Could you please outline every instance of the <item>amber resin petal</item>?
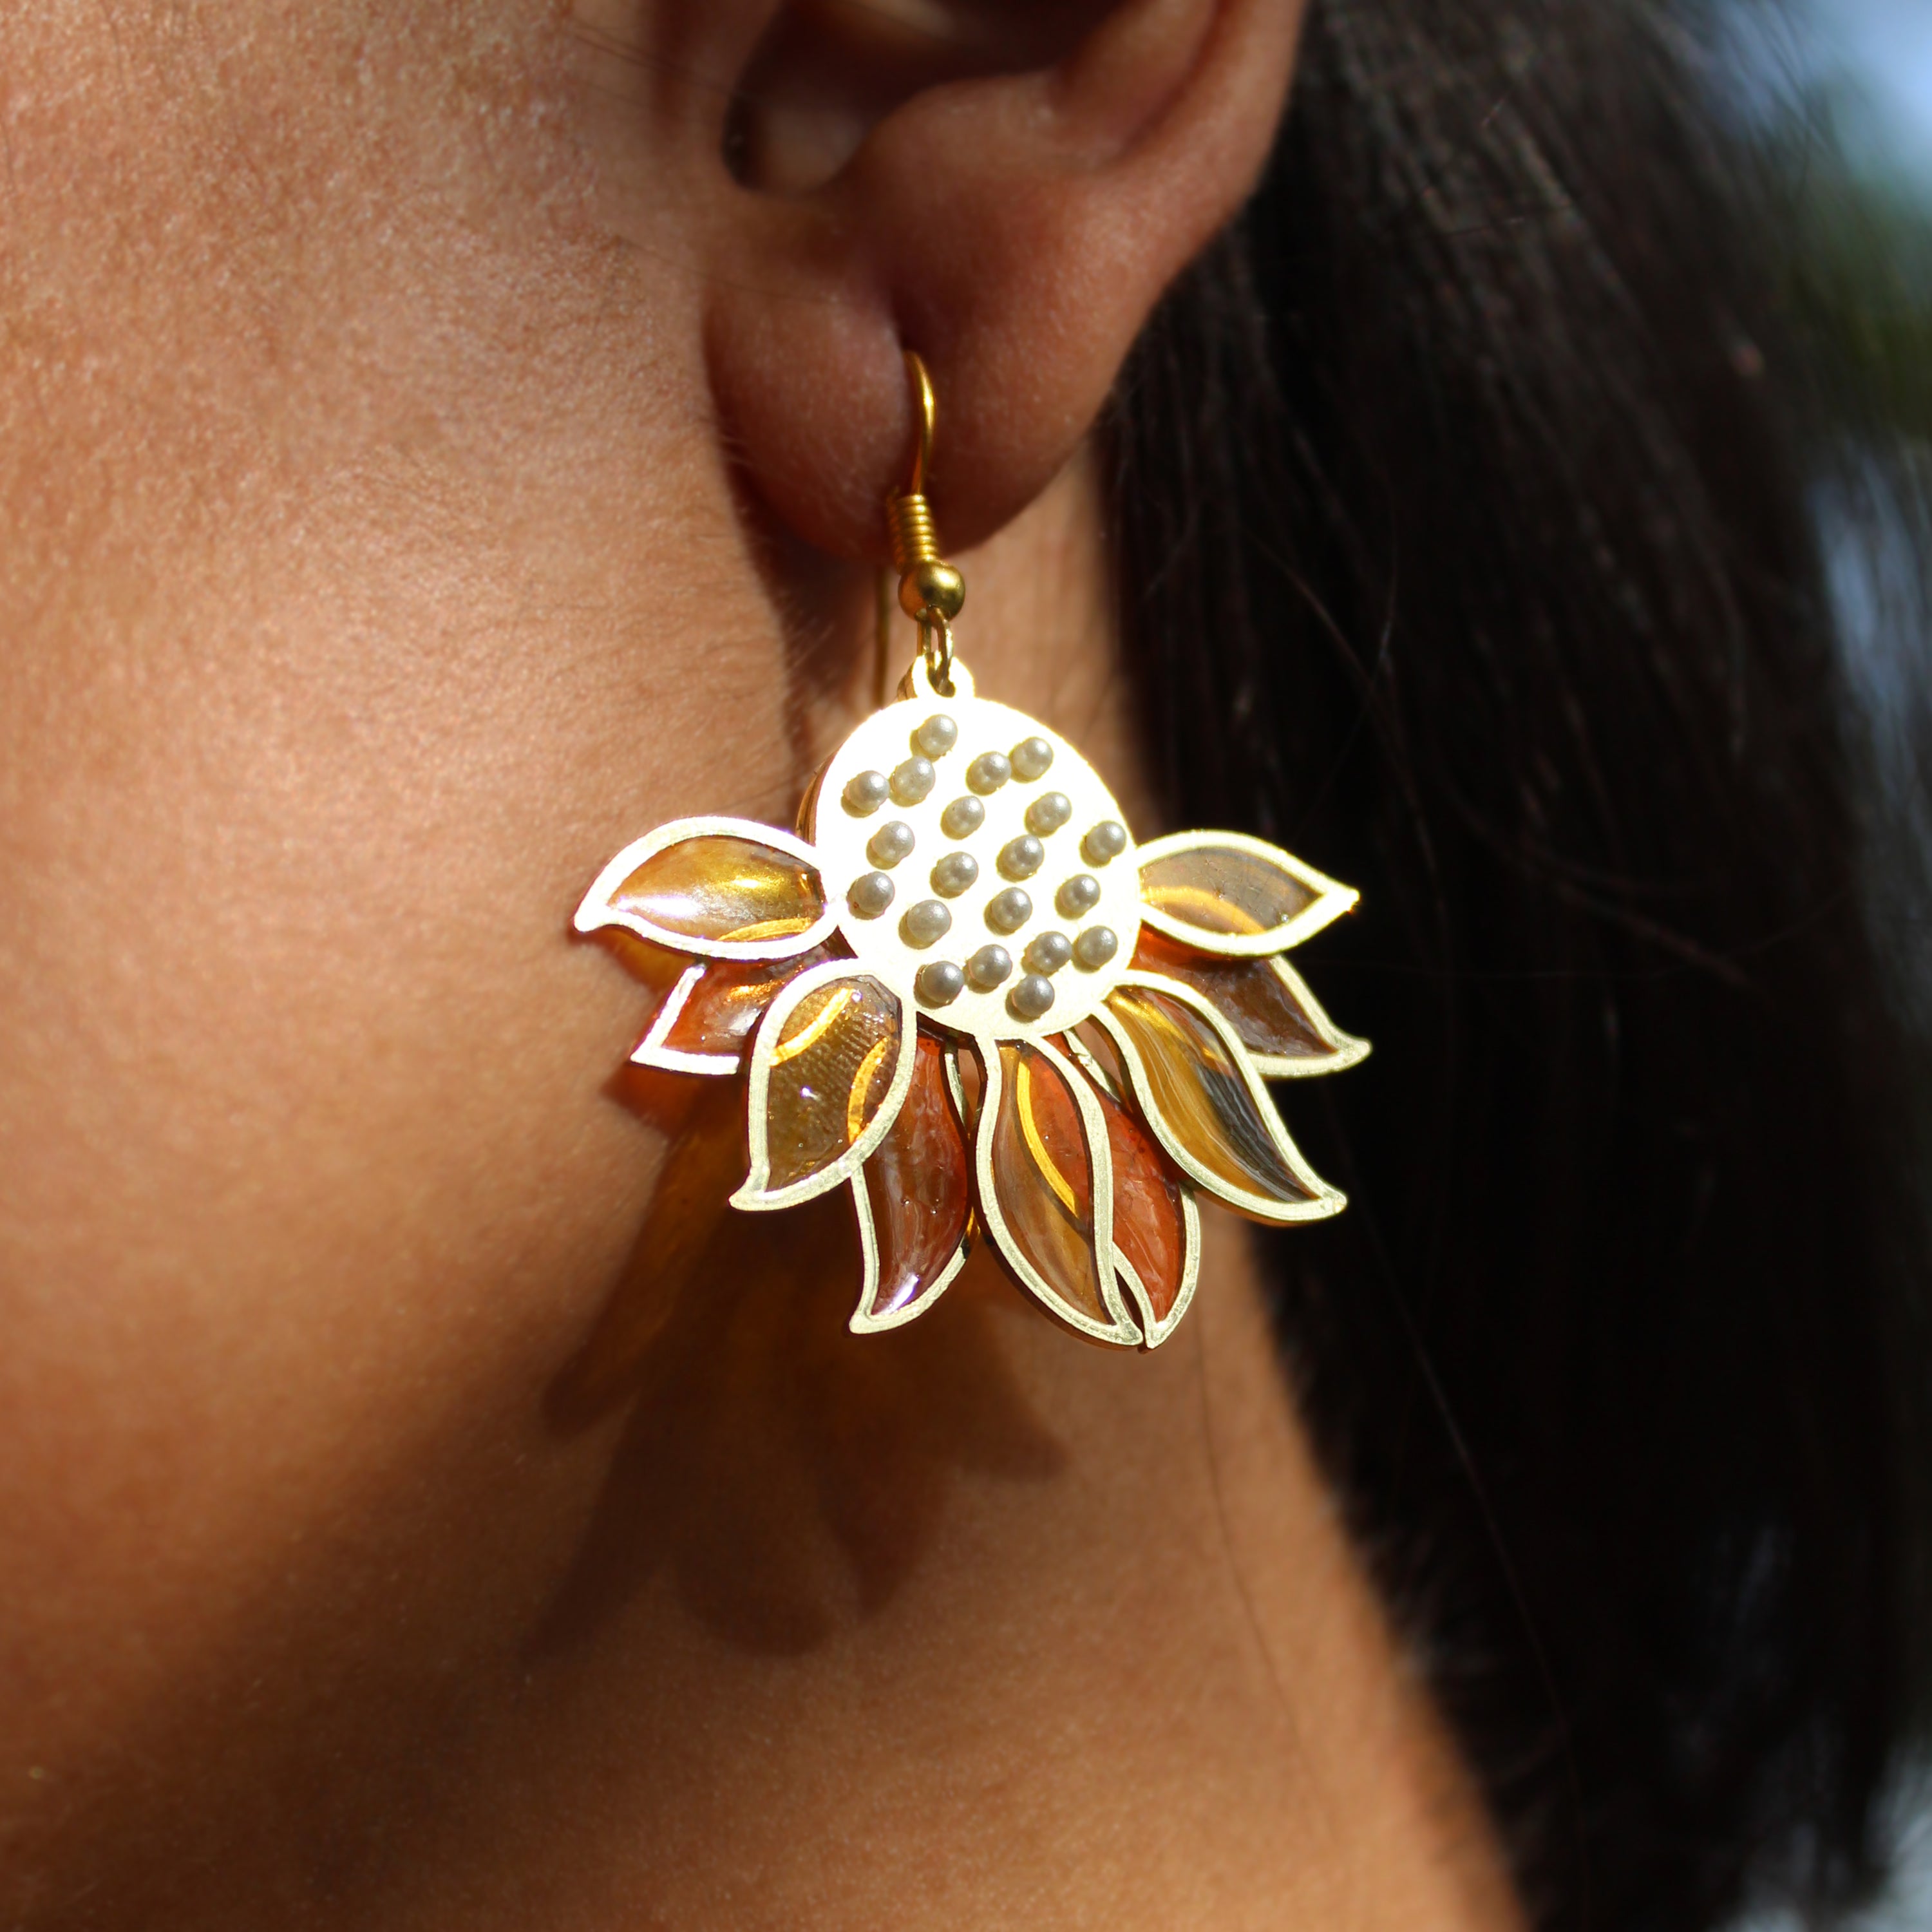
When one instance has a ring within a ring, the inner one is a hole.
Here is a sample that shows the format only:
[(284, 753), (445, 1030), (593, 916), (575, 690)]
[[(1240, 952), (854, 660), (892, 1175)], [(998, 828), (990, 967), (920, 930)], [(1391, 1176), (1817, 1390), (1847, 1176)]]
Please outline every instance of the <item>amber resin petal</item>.
[(842, 957), (808, 969), (790, 981), (772, 1000), (753, 1040), (748, 1085), (749, 1172), (732, 1202), (747, 1209), (775, 1209), (809, 1198), (853, 1177), (890, 1129), (908, 1090), (914, 1068), (914, 1016), (899, 994)]
[(1273, 1222), (1302, 1221), (1330, 1216), (1345, 1205), (1344, 1196), (1315, 1176), (1293, 1144), (1244, 1046), (1211, 1004), (1187, 986), (1158, 975), (1132, 972), (1108, 997), (1101, 1017), (1119, 1048), (1141, 1114), (1166, 1153), (1188, 1177), (1240, 1212)]
[(1134, 1117), (1104, 1090), (1096, 1096), (1106, 1127), (1113, 1177), (1114, 1253), (1117, 1268), (1138, 1314), (1146, 1346), (1157, 1346), (1174, 1330), (1192, 1300), (1198, 1276), (1199, 1222), (1192, 1188), (1177, 1174)]
[(750, 960), (796, 957), (826, 938), (836, 922), (838, 908), (827, 902), (812, 847), (794, 834), (748, 821), (715, 818), (686, 819), (660, 827), (622, 850), (602, 872), (577, 911), (574, 924), (580, 933), (615, 926), (663, 946), (710, 957)]
[(1136, 951), (1133, 968), (1180, 980), (1209, 998), (1232, 1027), (1264, 1078), (1302, 1077), (1339, 1071), (1358, 1064), (1370, 1051), (1370, 1043), (1336, 1028), (1297, 972), (1283, 958), (1232, 959), (1208, 955), (1155, 932), (1143, 932)]
[(880, 1145), (852, 1181), (865, 1270), (862, 1292), (849, 1326), (862, 1334), (900, 1325), (924, 1312), (949, 1286), (965, 1262), (970, 1244), (970, 1170), (967, 1141), (949, 1086), (946, 1050), (936, 1038), (922, 1032), (916, 1037), (912, 1081), (904, 1102)]
[(736, 1072), (742, 1065), (746, 1046), (772, 999), (788, 980), (828, 956), (821, 946), (797, 958), (774, 961), (715, 961), (699, 962), (688, 968), (661, 1002), (644, 1040), (630, 1057), (634, 1064), (680, 1072), (717, 1076)]
[(1096, 1090), (1062, 1054), (1046, 1042), (998, 1041), (984, 1043), (975, 1170), (980, 1216), (1008, 1267), (1048, 1312), (1082, 1334), (1124, 1346), (1138, 1344), (1142, 1336), (1121, 1298), (1114, 1264), (1112, 1166), (1106, 1124)]
[(1147, 925), (1203, 950), (1230, 956), (1258, 958), (1299, 944), (1353, 906), (1359, 895), (1274, 846), (1246, 835), (1220, 832), (1187, 832), (1156, 840), (1138, 850), (1143, 919)]

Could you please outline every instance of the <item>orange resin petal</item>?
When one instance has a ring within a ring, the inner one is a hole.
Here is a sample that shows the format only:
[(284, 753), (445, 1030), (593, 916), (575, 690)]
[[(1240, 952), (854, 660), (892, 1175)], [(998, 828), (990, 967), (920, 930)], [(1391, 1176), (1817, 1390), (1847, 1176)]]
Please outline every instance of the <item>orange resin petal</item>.
[(876, 1248), (876, 1282), (860, 1313), (867, 1326), (906, 1318), (923, 1300), (931, 1299), (950, 1277), (967, 1237), (970, 1196), (968, 1147), (948, 1089), (943, 1048), (937, 1039), (922, 1033), (916, 1037), (912, 1082), (893, 1124), (863, 1168), (862, 1182)]
[(769, 1006), (753, 1049), (748, 1128), (752, 1171), (736, 1199), (746, 1207), (777, 1207), (824, 1190), (856, 1169), (890, 1124), (886, 1108), (896, 1106), (910, 1078), (909, 1023), (900, 998), (884, 984), (840, 958), (797, 976)]
[(1284, 925), (1312, 902), (1315, 895), (1298, 881), (1267, 867), (1244, 853), (1205, 848), (1154, 860), (1143, 867), (1143, 895), (1148, 902), (1188, 924), (1210, 933), (1255, 934)]
[(1357, 893), (1265, 842), (1233, 833), (1202, 832), (1171, 835), (1140, 849), (1140, 892), (1146, 920), (1169, 934), (1214, 952), (1252, 957), (1285, 950), (1305, 938), (1354, 904)]
[(793, 977), (828, 956), (822, 948), (800, 957), (776, 961), (715, 961), (708, 962), (655, 1043), (673, 1053), (739, 1056), (777, 991)]
[[(1088, 1333), (1126, 1342), (1139, 1339), (1112, 1302), (1111, 1168), (1103, 1130), (1094, 1147), (1072, 1082), (1084, 1077), (1064, 1070), (1040, 1046), (1001, 1041), (988, 1073), (998, 1089), (982, 1108), (979, 1178), (983, 1219), (1000, 1251), (1027, 1287), (1050, 1310)], [(1109, 1165), (1096, 1173), (1096, 1159)]]
[(1265, 1064), (1262, 1070), (1271, 1078), (1294, 1073), (1335, 1071), (1356, 1063), (1367, 1052), (1366, 1043), (1337, 1029), (1296, 973), (1280, 958), (1229, 958), (1202, 952), (1163, 934), (1143, 928), (1132, 961), (1136, 970), (1160, 973), (1191, 986), (1213, 1001), (1250, 1052)]
[(1129, 982), (1108, 997), (1106, 1011), (1132, 1055), (1135, 1096), (1151, 1130), (1184, 1171), (1234, 1207), (1268, 1219), (1297, 1219), (1334, 1210), (1341, 1201), (1302, 1164), (1258, 1077), (1242, 1064), (1245, 1049), (1223, 1036), (1178, 986), (1172, 992)]
[(835, 916), (808, 848), (792, 836), (742, 820), (698, 819), (663, 826), (618, 855), (592, 887), (576, 916), (580, 931), (618, 926), (655, 943), (704, 955), (742, 958), (796, 956), (826, 936)]
[(1114, 1245), (1138, 1281), (1145, 1298), (1144, 1312), (1155, 1324), (1166, 1324), (1174, 1312), (1190, 1271), (1192, 1225), (1186, 1210), (1185, 1189), (1145, 1132), (1126, 1110), (1105, 1094), (1099, 1094), (1112, 1162)]
[(716, 836), (684, 841), (658, 854), (632, 874), (613, 899), (634, 910), (650, 923), (674, 933), (738, 943), (802, 931), (815, 920), (824, 903), (816, 874), (774, 848), (742, 837)]

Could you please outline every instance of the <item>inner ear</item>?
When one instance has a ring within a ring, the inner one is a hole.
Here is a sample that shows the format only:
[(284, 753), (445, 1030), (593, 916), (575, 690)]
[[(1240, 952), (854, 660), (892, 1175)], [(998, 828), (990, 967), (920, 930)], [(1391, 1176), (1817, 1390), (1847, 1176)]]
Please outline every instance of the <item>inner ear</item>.
[(788, 0), (763, 36), (742, 75), (725, 122), (722, 151), (726, 168), (740, 184), (779, 196), (807, 194), (836, 177), (875, 126), (914, 94), (953, 81), (1050, 69), (1072, 54), (1108, 10), (1112, 0)]

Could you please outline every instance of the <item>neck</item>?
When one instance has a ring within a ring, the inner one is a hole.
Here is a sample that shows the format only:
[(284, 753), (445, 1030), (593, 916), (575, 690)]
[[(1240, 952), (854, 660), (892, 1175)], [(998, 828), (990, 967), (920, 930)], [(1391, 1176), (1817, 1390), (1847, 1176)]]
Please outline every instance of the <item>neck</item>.
[[(51, 1717), (36, 1866), (101, 1905), (88, 1922), (200, 1927), (323, 1922), (425, 1932), (447, 1928), (1008, 1924), (1510, 1926), (1518, 1923), (1485, 1822), (1352, 1552), (1292, 1410), (1238, 1226), (1207, 1210), (1202, 1285), (1174, 1337), (1148, 1357), (1083, 1346), (1037, 1316), (982, 1252), (933, 1310), (904, 1330), (858, 1339), (844, 1330), (856, 1262), (838, 1198), (782, 1215), (722, 1214), (664, 1180), (640, 1232), (651, 1136), (583, 1076), (635, 1016), (637, 989), (560, 950), (533, 914), (545, 950), (506, 976), (505, 1011), (544, 1016), (495, 1060), (471, 1044), (503, 1032), (488, 1003), (456, 1029), (474, 1096), (438, 1099), (424, 1150), (392, 1157), (414, 1200), (463, 1153), (419, 1264), (366, 1292), (356, 1263), (331, 1256), (330, 1318), (227, 1376), (220, 1402), (285, 1389), (260, 1469), (228, 1456), (185, 1518), (165, 1513), (183, 1486), (156, 1480), (154, 1570), (182, 1598), (136, 1621), (177, 1646), (148, 1668), (134, 1640)], [(973, 594), (960, 638), (982, 686), (1076, 736), (1139, 824), (1149, 824), (1113, 650), (1090, 490), (1077, 472), (967, 568)], [(824, 749), (850, 723), (804, 706), (798, 734)], [(220, 1501), (242, 1522), (272, 1507), (282, 1537), (229, 1534)], [(546, 908), (573, 836), (533, 865)], [(260, 1294), (265, 1352), (280, 1343), (273, 1294)], [(560, 1024), (560, 988), (578, 987), (586, 1014)], [(500, 1063), (538, 1090), (492, 1087)]]
[[(940, 1305), (906, 1330), (855, 1340), (842, 1325), (853, 1262), (836, 1208), (820, 1216), (730, 1216), (730, 1245), (669, 1309), (657, 1304), (677, 1226), (646, 1231), (641, 1270), (561, 1385), (561, 1412), (609, 1414), (585, 1430), (602, 1474), (530, 1666), (554, 1688), (511, 1730), (472, 1832), (535, 1886), (554, 1884), (556, 1846), (568, 1841), (589, 1924), (616, 1922), (648, 1899), (667, 1924), (989, 1924), (1502, 1925), (1516, 1922), (1488, 1830), (1351, 1550), (1293, 1411), (1238, 1225), (1210, 1211), (1202, 1286), (1186, 1323), (1156, 1354), (1126, 1357), (1072, 1340), (1031, 1310), (982, 1251)], [(1092, 490), (1079, 471), (968, 567), (974, 607), (961, 638), (982, 686), (1077, 735), (1143, 824), (1148, 820), (1105, 600)]]
[(1126, 1358), (1079, 1346), (1032, 1313), (983, 1259), (912, 1329), (855, 1343), (809, 1263), (783, 1276), (797, 1300), (752, 1312), (772, 1276), (724, 1298), (692, 1352), (694, 1378), (626, 1424), (538, 1669), (553, 1684), (538, 1731), (519, 1725), (476, 1838), (534, 1876), (567, 1838), (599, 1924), (650, 1899), (668, 1924), (988, 1924), (1504, 1925), (1515, 1922), (1484, 1827), (1354, 1562), (1288, 1401), (1238, 1228), (1214, 1218), (1196, 1307), (1157, 1355)]

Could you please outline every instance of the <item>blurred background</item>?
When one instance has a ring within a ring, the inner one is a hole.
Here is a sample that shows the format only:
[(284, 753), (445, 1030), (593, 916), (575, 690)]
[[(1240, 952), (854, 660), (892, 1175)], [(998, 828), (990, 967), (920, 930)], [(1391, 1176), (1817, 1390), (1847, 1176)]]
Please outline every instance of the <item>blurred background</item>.
[[(1870, 884), (1873, 916), (1893, 963), (1899, 998), (1918, 1012), (1922, 1036), (1932, 1040), (1932, 777), (1922, 761), (1932, 712), (1924, 584), (1932, 562), (1899, 506), (1932, 502), (1932, 0), (1718, 0), (1712, 69), (1726, 106), (1761, 140), (1788, 227), (1778, 238), (1793, 318), (1821, 356), (1843, 410), (1844, 470), (1818, 486), (1817, 509), (1832, 564), (1850, 670), (1868, 708), (1874, 857)], [(1932, 1764), (1896, 1792), (1890, 1825), (1900, 1863), (1891, 1892), (1856, 1922), (1858, 1932), (1932, 1932)], [(1798, 1932), (1791, 1915), (1768, 1909), (1747, 1917), (1738, 1932)]]

